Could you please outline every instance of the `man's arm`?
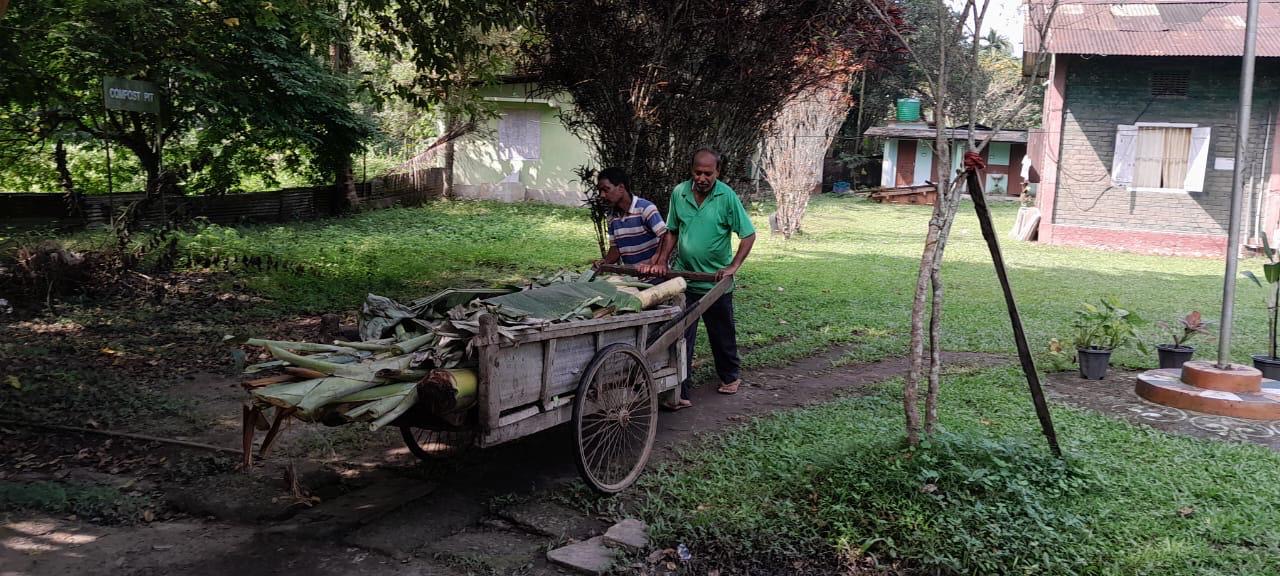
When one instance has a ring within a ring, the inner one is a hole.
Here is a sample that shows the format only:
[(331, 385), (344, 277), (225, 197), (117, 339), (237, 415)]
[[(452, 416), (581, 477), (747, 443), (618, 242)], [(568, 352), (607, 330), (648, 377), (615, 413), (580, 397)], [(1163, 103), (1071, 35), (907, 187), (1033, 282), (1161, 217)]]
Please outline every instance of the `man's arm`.
[(736, 273), (751, 251), (756, 237), (756, 231), (744, 207), (735, 193), (732, 197), (728, 215), (732, 230), (740, 239), (739, 247), (730, 265), (720, 270), (715, 274), (718, 280)]
[(666, 274), (670, 271), (669, 266), (670, 258), (678, 242), (678, 233), (683, 224), (680, 218), (680, 214), (677, 208), (677, 201), (679, 186), (672, 190), (668, 206), (667, 219), (665, 223), (666, 233), (662, 235), (658, 251), (645, 272), (654, 276), (661, 276)]
[(678, 241), (678, 231), (668, 228), (665, 234), (662, 235), (660, 244), (658, 250), (649, 262), (649, 265), (641, 271), (655, 276), (666, 275), (670, 270), (668, 264), (670, 261), (670, 257)]
[(756, 233), (753, 233), (745, 238), (741, 238), (739, 246), (733, 260), (729, 266), (720, 270), (716, 274), (717, 281), (731, 275), (735, 275), (736, 273), (751, 251), (756, 237)]
[(617, 263), (620, 259), (620, 252), (616, 246), (611, 246), (605, 257), (602, 259), (597, 260), (593, 263), (593, 267), (600, 265), (609, 265)]

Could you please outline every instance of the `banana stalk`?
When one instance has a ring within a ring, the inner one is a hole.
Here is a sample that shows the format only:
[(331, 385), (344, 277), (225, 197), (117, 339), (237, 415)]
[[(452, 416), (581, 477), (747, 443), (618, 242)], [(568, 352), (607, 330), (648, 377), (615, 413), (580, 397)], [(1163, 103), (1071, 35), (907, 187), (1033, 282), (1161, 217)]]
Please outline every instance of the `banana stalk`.
[(245, 344), (254, 346), (265, 347), (274, 346), (278, 348), (300, 352), (332, 352), (352, 354), (356, 352), (357, 349), (347, 346), (332, 345), (316, 343), (284, 341), (251, 338), (245, 341)]
[(414, 383), (398, 383), (372, 388), (338, 399), (338, 403), (365, 402), (346, 412), (344, 416), (353, 420), (372, 420), (369, 425), (370, 431), (375, 431), (393, 421), (416, 403), (418, 399), (418, 385)]
[(375, 382), (379, 384), (380, 380), (376, 375), (379, 370), (389, 369), (396, 370), (407, 370), (412, 360), (410, 356), (398, 356), (366, 364), (341, 364), (313, 358), (292, 353), (268, 344), (267, 349), (278, 360), (282, 360), (294, 365), (313, 370), (328, 375)]
[(430, 403), (431, 413), (441, 415), (465, 410), (473, 406), (477, 398), (478, 384), (478, 378), (475, 371), (464, 369), (438, 369), (432, 371), (422, 382), (422, 393)]
[(334, 345), (359, 350), (373, 352), (385, 352), (395, 349), (395, 343), (393, 339), (379, 340), (364, 342), (334, 341)]
[(637, 297), (641, 302), (644, 309), (648, 309), (656, 305), (677, 295), (685, 292), (687, 284), (684, 278), (676, 277), (640, 292)]
[(432, 332), (427, 333), (394, 345), (393, 349), (401, 354), (409, 354), (430, 343), (437, 336)]
[(356, 392), (376, 386), (376, 382), (339, 377), (330, 377), (273, 385), (258, 389), (253, 392), (254, 397), (273, 405), (284, 408), (295, 408), (304, 413), (310, 413), (330, 402)]

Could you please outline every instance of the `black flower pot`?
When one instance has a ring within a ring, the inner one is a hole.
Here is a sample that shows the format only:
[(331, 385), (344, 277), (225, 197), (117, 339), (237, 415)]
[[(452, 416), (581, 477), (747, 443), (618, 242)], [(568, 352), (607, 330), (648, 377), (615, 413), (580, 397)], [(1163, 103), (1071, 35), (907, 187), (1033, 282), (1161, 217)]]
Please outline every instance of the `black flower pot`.
[(1109, 360), (1112, 350), (1108, 349), (1094, 348), (1077, 348), (1077, 360), (1081, 377), (1090, 380), (1100, 380), (1105, 378), (1109, 364)]
[(1156, 346), (1158, 351), (1159, 363), (1159, 368), (1168, 368), (1181, 369), (1184, 363), (1190, 360), (1194, 356), (1195, 348), (1191, 346), (1177, 346), (1169, 344), (1160, 344)]
[(1280, 358), (1276, 358), (1265, 355), (1253, 355), (1253, 364), (1255, 368), (1261, 371), (1264, 378), (1275, 380), (1280, 380)]

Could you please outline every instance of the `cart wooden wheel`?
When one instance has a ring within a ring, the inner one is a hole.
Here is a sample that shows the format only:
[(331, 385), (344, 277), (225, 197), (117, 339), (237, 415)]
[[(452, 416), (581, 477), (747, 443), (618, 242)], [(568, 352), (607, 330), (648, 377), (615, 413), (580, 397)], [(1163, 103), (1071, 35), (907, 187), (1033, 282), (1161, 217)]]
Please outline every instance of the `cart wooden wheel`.
[(434, 461), (455, 456), (470, 446), (473, 440), (473, 432), (464, 430), (458, 431), (443, 431), (411, 426), (400, 426), (402, 437), (409, 451), (420, 459), (426, 461)]
[(643, 471), (651, 452), (657, 430), (658, 394), (649, 366), (640, 351), (630, 344), (618, 343), (605, 347), (596, 354), (581, 378), (574, 403), (573, 424), (578, 468), (582, 476), (593, 489), (606, 494), (618, 493), (631, 485)]

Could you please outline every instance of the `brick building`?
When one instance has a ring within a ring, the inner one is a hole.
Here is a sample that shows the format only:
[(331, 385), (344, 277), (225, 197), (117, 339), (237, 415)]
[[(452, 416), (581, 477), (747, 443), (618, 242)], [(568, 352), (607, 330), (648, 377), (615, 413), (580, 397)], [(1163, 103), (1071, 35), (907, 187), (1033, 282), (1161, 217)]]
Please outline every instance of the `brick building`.
[[(1042, 215), (1038, 238), (1045, 242), (1183, 255), (1221, 256), (1226, 249), (1228, 216), (1234, 161), (1245, 2), (1154, 1), (1115, 3), (1075, 2), (1059, 4), (1048, 38), (1041, 44), (1032, 24), (1044, 15), (1044, 5), (1031, 5), (1026, 41), (1028, 53), (1043, 52), (1051, 55), (1041, 130), (1032, 132), (1031, 158), (1039, 179), (1037, 203)], [(1261, 232), (1276, 237), (1280, 204), (1280, 180), (1275, 157), (1280, 151), (1280, 45), (1280, 4), (1263, 2), (1249, 144), (1245, 170), (1241, 239), (1246, 246), (1258, 245)]]

